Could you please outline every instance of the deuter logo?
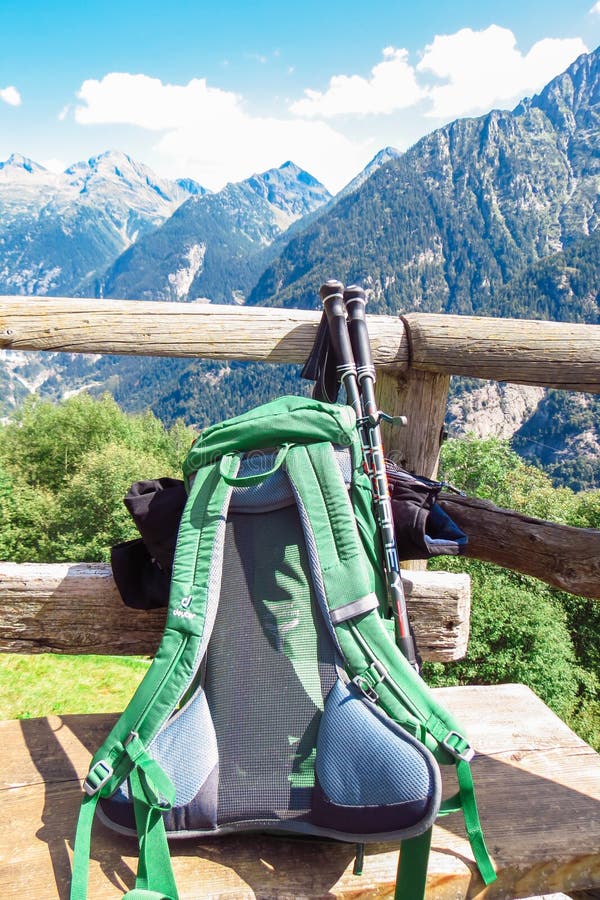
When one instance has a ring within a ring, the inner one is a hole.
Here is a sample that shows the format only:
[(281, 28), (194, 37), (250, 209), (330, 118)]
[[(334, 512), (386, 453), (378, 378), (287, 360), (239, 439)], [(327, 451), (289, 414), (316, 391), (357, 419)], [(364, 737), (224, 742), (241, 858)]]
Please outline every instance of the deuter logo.
[(173, 615), (180, 618), (184, 618), (190, 620), (196, 618), (196, 614), (192, 612), (188, 609), (192, 602), (192, 595), (185, 595), (180, 601), (180, 605), (181, 609), (173, 609)]
[(177, 617), (184, 618), (190, 620), (196, 618), (196, 614), (187, 610), (173, 609), (173, 615)]

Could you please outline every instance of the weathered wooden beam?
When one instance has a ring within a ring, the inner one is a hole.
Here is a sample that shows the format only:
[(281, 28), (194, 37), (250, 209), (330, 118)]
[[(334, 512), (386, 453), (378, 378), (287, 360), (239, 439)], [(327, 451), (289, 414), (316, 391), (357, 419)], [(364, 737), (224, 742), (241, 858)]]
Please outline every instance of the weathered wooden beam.
[(600, 392), (600, 326), (557, 322), (412, 313), (402, 317), (409, 332), (412, 367), (453, 375), (467, 375), (480, 378), (596, 393)]
[[(39, 652), (86, 653), (117, 655), (144, 655), (154, 654), (164, 627), (165, 610), (137, 611), (124, 606), (113, 580), (110, 566), (103, 564), (28, 564), (0, 563), (0, 651), (35, 653)], [(468, 641), (470, 610), (470, 581), (467, 575), (439, 572), (405, 572), (403, 576), (409, 611), (423, 658), (438, 661), (449, 661), (464, 656)]]
[[(310, 351), (320, 316), (320, 312), (284, 309), (136, 301), (0, 296), (0, 348), (12, 349), (252, 360), (286, 363), (303, 362)], [(600, 393), (600, 326), (539, 321), (411, 313), (402, 319), (392, 316), (369, 316), (369, 331), (376, 366), (403, 372), (408, 366), (445, 375), (460, 374), (489, 379)]]
[[(10, 349), (184, 357), (265, 361), (277, 363), (303, 363), (311, 351), (321, 315), (320, 311), (296, 310), (185, 303), (0, 296), (0, 348)], [(408, 344), (404, 327), (398, 316), (370, 316), (369, 331), (376, 366), (406, 367), (408, 363)]]
[(377, 376), (376, 392), (379, 408), (391, 416), (404, 415), (407, 419), (406, 428), (382, 423), (382, 434), (386, 457), (401, 467), (423, 476), (435, 478), (438, 467), (443, 427), (446, 411), (450, 378), (446, 375), (422, 371), (410, 368), (407, 372), (396, 374), (382, 372)]
[(537, 578), (555, 587), (576, 595), (600, 599), (600, 530), (566, 526), (530, 517), (514, 511), (501, 508), (485, 500), (445, 493), (440, 496), (440, 504), (461, 529), (467, 534), (469, 540), (464, 552), (465, 556), (491, 562)]

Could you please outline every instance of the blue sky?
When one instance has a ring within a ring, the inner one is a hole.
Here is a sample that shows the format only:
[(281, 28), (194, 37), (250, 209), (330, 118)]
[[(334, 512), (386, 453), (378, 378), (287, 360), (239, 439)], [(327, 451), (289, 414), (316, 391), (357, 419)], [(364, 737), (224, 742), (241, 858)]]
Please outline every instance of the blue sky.
[(384, 145), (405, 149), (422, 135), (457, 117), (481, 114), (494, 107), (511, 108), (523, 96), (534, 93), (580, 54), (600, 44), (600, 0), (525, 3), (506, 0), (501, 7), (486, 0), (434, 4), (344, 0), (307, 0), (295, 5), (263, 0), (252, 2), (113, 2), (1, 2), (0, 7), (0, 160), (18, 151), (56, 170), (109, 149), (122, 149), (166, 177), (193, 177), (213, 189), (292, 158), (334, 190), (341, 188)]

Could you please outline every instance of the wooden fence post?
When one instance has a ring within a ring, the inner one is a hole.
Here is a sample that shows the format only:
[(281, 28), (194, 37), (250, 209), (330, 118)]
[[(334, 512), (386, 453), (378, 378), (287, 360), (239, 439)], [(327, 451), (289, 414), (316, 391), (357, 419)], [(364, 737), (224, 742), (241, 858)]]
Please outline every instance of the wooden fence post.
[(378, 371), (376, 387), (377, 400), (380, 410), (395, 416), (402, 415), (407, 416), (407, 426), (399, 427), (382, 422), (382, 434), (386, 455), (399, 465), (418, 475), (435, 478), (437, 472), (450, 379), (448, 375), (429, 372), (409, 368), (407, 372), (397, 373)]
[[(386, 456), (402, 467), (418, 475), (435, 478), (437, 473), (448, 395), (450, 376), (409, 368), (406, 372), (394, 373), (380, 371), (377, 376), (376, 389), (377, 402), (380, 410), (394, 416), (402, 415), (407, 417), (407, 426), (394, 426), (382, 422), (382, 435)], [(403, 560), (402, 564), (407, 570), (424, 571), (427, 566), (426, 560)]]

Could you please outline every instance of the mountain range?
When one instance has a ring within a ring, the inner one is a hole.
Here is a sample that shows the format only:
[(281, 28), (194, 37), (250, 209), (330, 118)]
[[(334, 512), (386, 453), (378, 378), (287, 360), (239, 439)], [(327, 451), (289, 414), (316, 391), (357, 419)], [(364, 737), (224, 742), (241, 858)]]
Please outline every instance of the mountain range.
[(344, 283), (361, 283), (368, 288), (373, 309), (381, 312), (426, 311), (471, 314), (479, 312), (494, 313), (495, 293), (541, 258), (558, 252), (596, 229), (600, 212), (600, 55), (598, 51), (581, 57), (537, 96), (523, 101), (512, 112), (495, 110), (479, 118), (458, 120), (422, 138), (404, 154), (378, 169), (359, 189), (347, 195), (288, 244), (282, 254), (265, 270), (249, 298), (249, 303), (313, 307), (324, 271), (334, 271)]
[(163, 225), (142, 236), (116, 260), (103, 276), (92, 285), (84, 285), (80, 292), (82, 296), (102, 296), (138, 299), (243, 303), (256, 280), (276, 251), (268, 248), (294, 223), (325, 204), (332, 197), (324, 186), (289, 160), (279, 168), (255, 175), (242, 182), (228, 185), (217, 193), (192, 196), (185, 201)]
[[(399, 313), (413, 310), (600, 322), (600, 245), (597, 228), (600, 210), (600, 51), (581, 57), (537, 95), (524, 100), (512, 111), (495, 110), (482, 117), (458, 120), (427, 135), (402, 154), (387, 148), (335, 198), (311, 176), (290, 162), (212, 194), (191, 181), (166, 182), (122, 154), (107, 153), (56, 176), (18, 155), (0, 165), (0, 292), (36, 293), (317, 308), (319, 284), (331, 276), (366, 286), (371, 311)], [(166, 420), (181, 412), (198, 425), (227, 414), (278, 391), (296, 370), (184, 361), (33, 359), (31, 353), (25, 361), (14, 357), (0, 374), (6, 388), (4, 412), (33, 386), (55, 397), (84, 384), (108, 388), (129, 408), (151, 405)], [(558, 479), (570, 459), (572, 484), (600, 486), (600, 409), (595, 399), (558, 393), (527, 395), (520, 416), (507, 426), (505, 388), (457, 384), (450, 416), (458, 431), (477, 427), (478, 389), (489, 413), (494, 408), (498, 434), (508, 427), (520, 452), (552, 470)], [(550, 421), (558, 423), (544, 453), (540, 436)]]
[(94, 273), (103, 271), (131, 244), (166, 220), (184, 200), (201, 188), (188, 182), (178, 183), (159, 178), (147, 167), (118, 152), (106, 152), (85, 162), (78, 163), (57, 174), (18, 154), (14, 154), (5, 162), (0, 163), (0, 293), (74, 295), (82, 283)]

